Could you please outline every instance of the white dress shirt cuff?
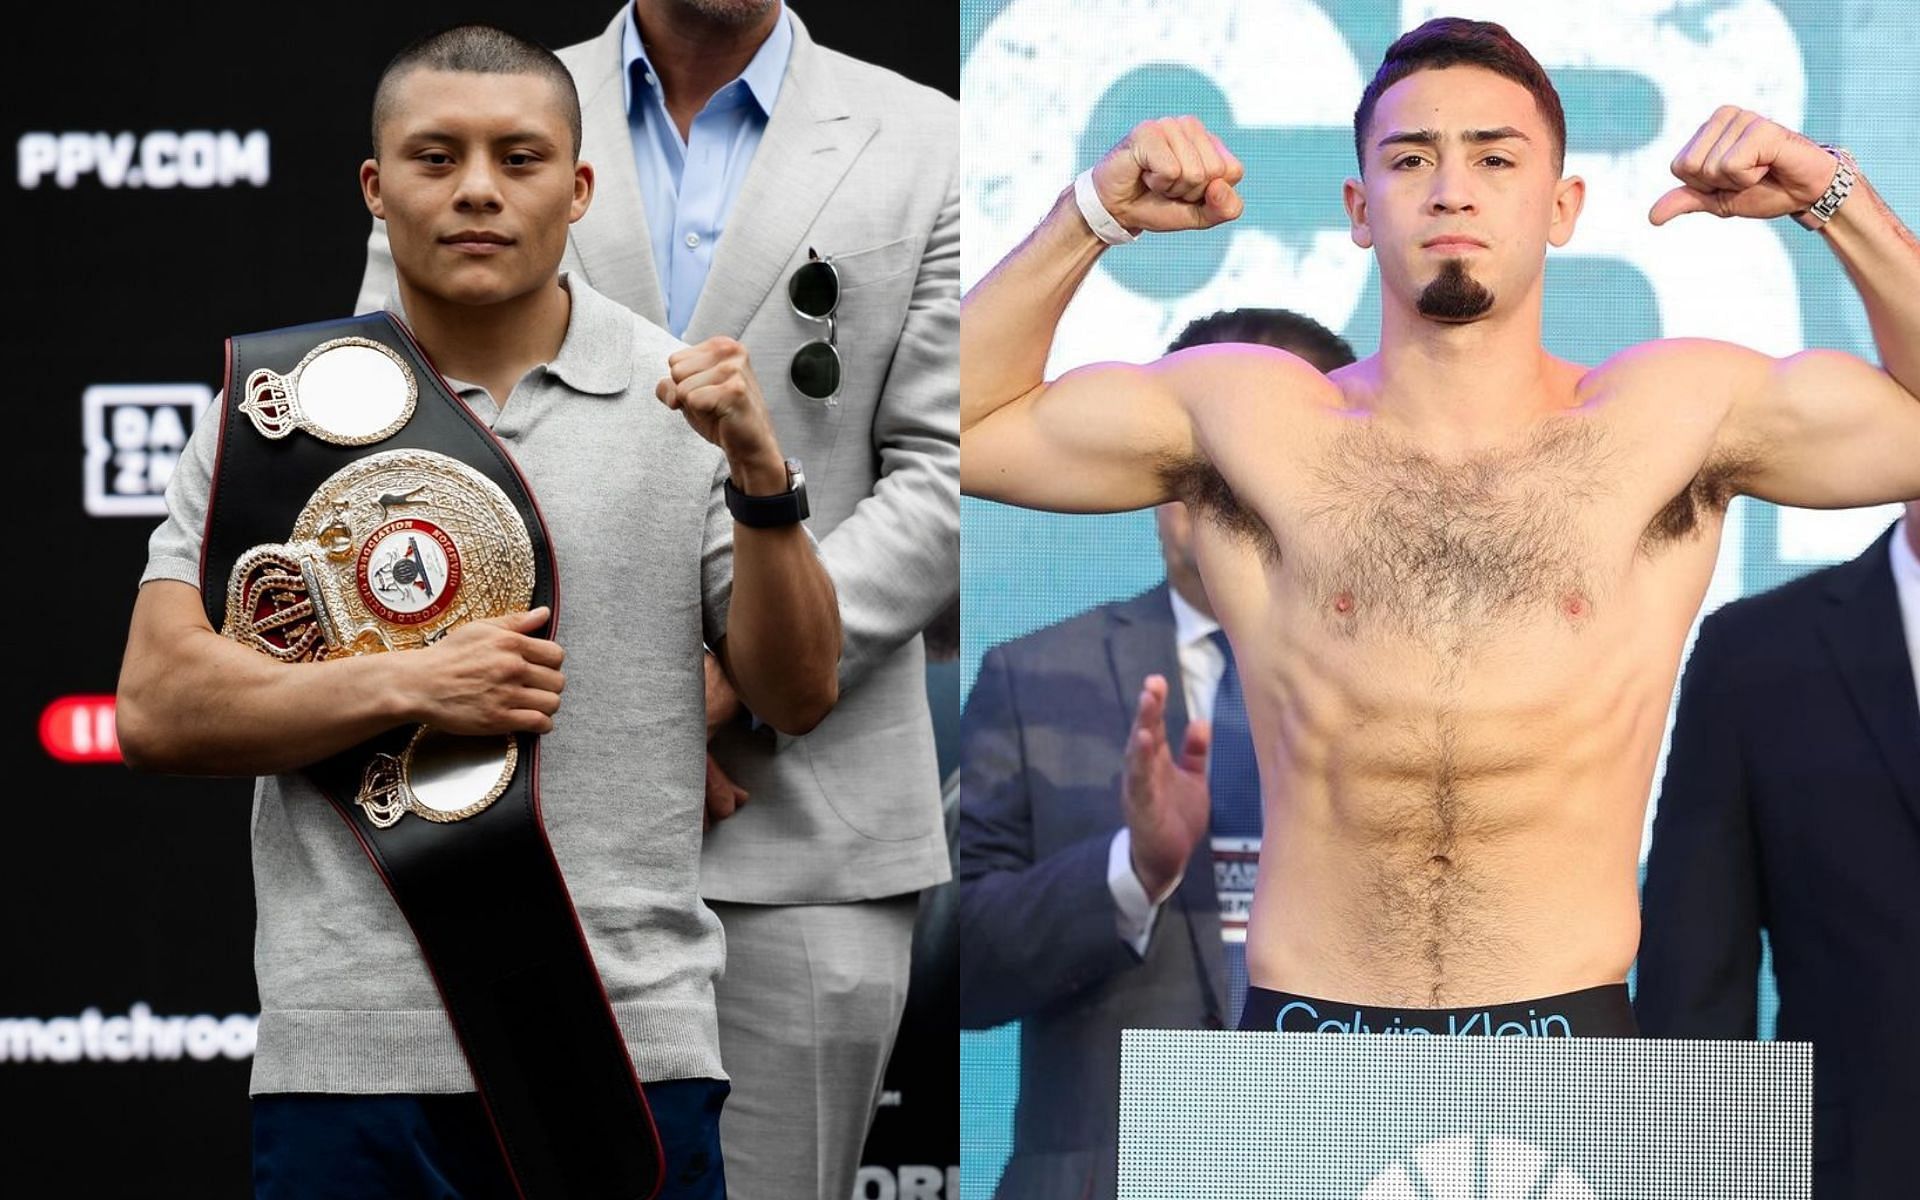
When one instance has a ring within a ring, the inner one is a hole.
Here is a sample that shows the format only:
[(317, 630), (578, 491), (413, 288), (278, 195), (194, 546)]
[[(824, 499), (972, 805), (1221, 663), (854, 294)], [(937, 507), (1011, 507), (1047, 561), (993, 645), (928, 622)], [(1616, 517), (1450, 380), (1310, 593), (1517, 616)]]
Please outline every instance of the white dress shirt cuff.
[(1139, 956), (1144, 958), (1159, 910), (1178, 885), (1178, 880), (1168, 886), (1159, 898), (1150, 897), (1132, 867), (1130, 830), (1124, 827), (1115, 834), (1110, 845), (1108, 865), (1108, 885), (1116, 905), (1117, 935)]

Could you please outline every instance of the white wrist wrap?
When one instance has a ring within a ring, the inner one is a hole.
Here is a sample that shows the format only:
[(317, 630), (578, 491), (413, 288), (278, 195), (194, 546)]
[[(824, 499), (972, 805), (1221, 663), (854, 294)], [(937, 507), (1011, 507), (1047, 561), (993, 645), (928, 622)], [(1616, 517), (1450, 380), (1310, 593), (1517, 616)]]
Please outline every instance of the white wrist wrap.
[(1091, 167), (1075, 178), (1074, 195), (1079, 210), (1094, 234), (1107, 245), (1124, 245), (1134, 242), (1137, 236), (1128, 232), (1108, 211), (1099, 199), (1092, 182)]

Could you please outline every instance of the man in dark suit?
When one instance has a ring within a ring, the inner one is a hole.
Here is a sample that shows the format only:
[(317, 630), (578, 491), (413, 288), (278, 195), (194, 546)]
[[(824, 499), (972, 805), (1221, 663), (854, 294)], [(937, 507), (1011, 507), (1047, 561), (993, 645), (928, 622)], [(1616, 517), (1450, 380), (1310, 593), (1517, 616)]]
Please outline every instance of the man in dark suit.
[[(1000, 1200), (1113, 1197), (1116, 1188), (1119, 1037), (1122, 1028), (1232, 1028), (1245, 993), (1244, 936), (1260, 834), (1258, 787), (1237, 679), (1193, 560), (1191, 526), (1184, 505), (1171, 502), (1155, 511), (1169, 581), (1133, 599), (1098, 608), (988, 651), (963, 716), (959, 867), (962, 941), (961, 1020), (970, 1029), (1021, 1019), (1021, 1080), (1013, 1153), (995, 1193)], [(1189, 324), (1169, 351), (1212, 342), (1259, 342), (1291, 350), (1327, 372), (1355, 359), (1347, 344), (1315, 322), (1282, 310), (1240, 308)], [(1156, 803), (1136, 778), (1156, 756), (1160, 736), (1180, 751)]]
[(1704, 621), (1686, 672), (1648, 860), (1635, 1013), (1649, 1036), (1750, 1039), (1756, 1035), (1756, 977), (1763, 929), (1769, 937), (1780, 998), (1777, 1035), (1815, 1043), (1814, 1195), (1821, 1200), (1869, 1200), (1916, 1193), (1912, 1132), (1920, 1122), (1920, 1038), (1913, 1033), (1915, 995), (1920, 988), (1920, 596), (1920, 500), (1859, 558), (1720, 609)]

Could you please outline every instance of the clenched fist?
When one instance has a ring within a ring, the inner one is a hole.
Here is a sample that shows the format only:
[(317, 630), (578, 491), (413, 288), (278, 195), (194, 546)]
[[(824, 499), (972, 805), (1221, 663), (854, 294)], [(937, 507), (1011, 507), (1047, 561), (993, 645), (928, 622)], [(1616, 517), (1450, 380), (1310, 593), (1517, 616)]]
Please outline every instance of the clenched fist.
[(721, 448), (733, 469), (736, 485), (749, 494), (771, 494), (787, 490), (786, 473), (761, 390), (752, 371), (745, 347), (734, 339), (718, 335), (674, 353), (668, 360), (670, 375), (658, 383), (655, 394), (667, 407), (681, 412), (691, 427), (703, 438)]
[(1754, 112), (1724, 105), (1707, 120), (1671, 163), (1671, 171), (1683, 184), (1660, 197), (1648, 215), (1655, 226), (1688, 212), (1710, 212), (1722, 217), (1772, 218), (1806, 210), (1825, 193), (1835, 174), (1837, 158), (1807, 138)]
[(1130, 232), (1204, 229), (1238, 218), (1244, 204), (1233, 188), (1244, 176), (1244, 167), (1196, 117), (1159, 118), (1141, 122), (1092, 169), (1092, 181), (1097, 195), (1110, 214)]

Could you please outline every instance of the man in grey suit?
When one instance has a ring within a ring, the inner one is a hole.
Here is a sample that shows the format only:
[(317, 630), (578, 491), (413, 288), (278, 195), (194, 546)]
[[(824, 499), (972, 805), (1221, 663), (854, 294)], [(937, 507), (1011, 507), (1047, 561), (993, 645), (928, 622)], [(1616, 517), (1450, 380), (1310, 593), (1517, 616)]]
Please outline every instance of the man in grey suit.
[[(700, 890), (725, 927), (729, 960), (718, 990), (722, 1057), (734, 1087), (721, 1123), (729, 1188), (736, 1200), (849, 1197), (904, 1001), (917, 890), (950, 877), (919, 631), (958, 591), (958, 174), (956, 102), (888, 71), (814, 44), (801, 20), (777, 0), (639, 0), (622, 8), (598, 37), (558, 52), (576, 80), (585, 117), (582, 158), (599, 168), (596, 204), (574, 228), (563, 268), (689, 343), (724, 334), (743, 342), (762, 380), (781, 446), (803, 463), (819, 550), (837, 589), (844, 631), (839, 708), (805, 738), (784, 737), (741, 712), (723, 675), (709, 667), (710, 787)], [(359, 307), (377, 307), (392, 279), (383, 230), (375, 227)]]
[[(1021, 1076), (1012, 1155), (995, 1192), (999, 1199), (1110, 1198), (1115, 1194), (1120, 1030), (1127, 1028), (1232, 1028), (1246, 985), (1243, 958), (1245, 910), (1258, 851), (1257, 787), (1221, 787), (1236, 691), (1193, 555), (1191, 522), (1182, 503), (1155, 510), (1168, 581), (1133, 599), (1097, 608), (988, 651), (963, 716), (959, 867), (961, 902), (961, 1023), (976, 1029), (1021, 1020)], [(1256, 342), (1288, 349), (1326, 372), (1355, 359), (1347, 344), (1315, 322), (1283, 310), (1241, 308), (1189, 324), (1168, 352), (1211, 342)], [(1128, 785), (1148, 757), (1136, 744), (1162, 713), (1179, 777), (1151, 790)], [(1243, 709), (1236, 725), (1251, 762)], [(1253, 827), (1228, 828), (1251, 808)], [(1208, 771), (1209, 720), (1216, 761)]]

